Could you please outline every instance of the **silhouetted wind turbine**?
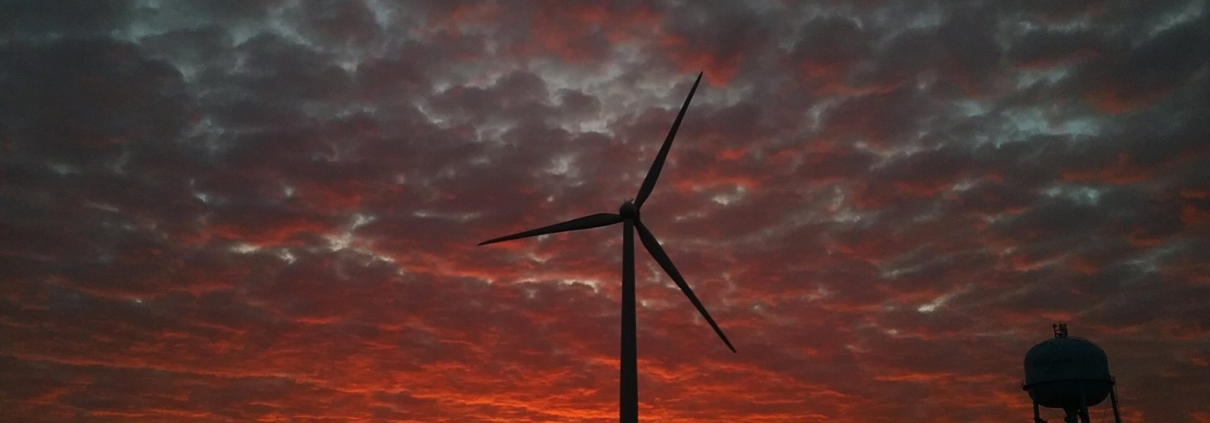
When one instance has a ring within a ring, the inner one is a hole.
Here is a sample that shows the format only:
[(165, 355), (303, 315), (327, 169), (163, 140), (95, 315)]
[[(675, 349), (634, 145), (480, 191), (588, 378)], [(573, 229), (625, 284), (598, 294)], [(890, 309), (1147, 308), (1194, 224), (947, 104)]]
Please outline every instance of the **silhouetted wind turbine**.
[(620, 421), (625, 423), (638, 422), (637, 370), (634, 259), (633, 233), (636, 228), (645, 248), (684, 293), (732, 352), (736, 350), (693, 292), (655, 237), (640, 219), (640, 209), (653, 190), (681, 122), (702, 77), (699, 73), (662, 146), (642, 184), (634, 202), (628, 200), (621, 205), (618, 213), (600, 213), (485, 241), (478, 245), (483, 245), (555, 233), (596, 228), (623, 223), (622, 303), (620, 377)]

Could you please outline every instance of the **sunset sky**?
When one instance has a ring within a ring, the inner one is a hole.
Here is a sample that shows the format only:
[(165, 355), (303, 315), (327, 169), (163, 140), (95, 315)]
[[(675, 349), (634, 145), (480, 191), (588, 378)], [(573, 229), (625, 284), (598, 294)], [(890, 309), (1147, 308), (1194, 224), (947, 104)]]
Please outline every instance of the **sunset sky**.
[[(617, 421), (621, 226), (477, 247), (485, 239), (616, 208), (634, 195), (699, 70), (705, 74), (643, 217), (739, 352), (731, 353), (653, 260), (640, 250), (637, 262), (639, 391), (644, 422), (1030, 422), (1032, 405), (1022, 387), (1024, 353), (1061, 321), (1108, 352), (1125, 423), (1210, 421), (1210, 0), (966, 0), (670, 1), (644, 2), (312, 0), (0, 0), (0, 422), (604, 422)], [(1112, 421), (1107, 403), (1093, 409), (1094, 422)], [(1060, 423), (1060, 410), (1042, 416)]]

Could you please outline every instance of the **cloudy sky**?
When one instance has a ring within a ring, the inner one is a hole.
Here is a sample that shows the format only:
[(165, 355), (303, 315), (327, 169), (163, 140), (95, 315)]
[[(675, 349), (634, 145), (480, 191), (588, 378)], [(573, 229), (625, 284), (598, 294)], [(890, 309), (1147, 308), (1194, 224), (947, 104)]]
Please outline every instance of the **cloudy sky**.
[(611, 212), (634, 194), (698, 71), (705, 75), (653, 196), (644, 209), (645, 220), (740, 352), (730, 353), (650, 257), (638, 257), (640, 399), (643, 421), (662, 422), (1017, 422), (1031, 419), (1030, 403), (1021, 388), (1023, 354), (1061, 321), (1107, 350), (1127, 422), (1210, 422), (1210, 41), (1210, 3), (1173, 0), (842, 1), (460, 2), (263, 0), (251, 1), (0, 0), (0, 420), (18, 422), (616, 422), (621, 233), (619, 226), (476, 248), (485, 239), (594, 212)]

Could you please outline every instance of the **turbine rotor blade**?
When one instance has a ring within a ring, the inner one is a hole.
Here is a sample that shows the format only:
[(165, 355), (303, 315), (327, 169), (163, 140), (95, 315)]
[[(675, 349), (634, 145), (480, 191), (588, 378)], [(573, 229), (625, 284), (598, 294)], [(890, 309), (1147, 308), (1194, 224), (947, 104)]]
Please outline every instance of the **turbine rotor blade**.
[(699, 74), (691, 90), (676, 118), (663, 144), (641, 186), (634, 203), (636, 207), (641, 207), (653, 190), (661, 171), (673, 141), (693, 96), (702, 78), (702, 73)]
[(735, 353), (735, 349), (721, 329), (711, 317), (705, 308), (697, 298), (651, 232), (641, 222), (636, 220), (635, 225), (641, 240), (647, 250), (684, 293), (731, 351)]
[(506, 236), (495, 238), (479, 243), (480, 246), (500, 242), (555, 233), (588, 229), (606, 226), (621, 222), (623, 219), (620, 215), (611, 213), (598, 213), (543, 227), (529, 230)]

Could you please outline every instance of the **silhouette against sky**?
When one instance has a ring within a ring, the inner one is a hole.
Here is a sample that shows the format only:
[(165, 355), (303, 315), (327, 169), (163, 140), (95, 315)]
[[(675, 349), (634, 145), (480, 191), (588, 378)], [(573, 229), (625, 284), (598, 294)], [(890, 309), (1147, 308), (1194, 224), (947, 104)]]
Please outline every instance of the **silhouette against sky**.
[(617, 213), (597, 213), (484, 241), (478, 245), (487, 245), (495, 243), (572, 231), (593, 229), (623, 223), (623, 230), (621, 286), (621, 308), (619, 376), (619, 422), (637, 422), (639, 410), (637, 364), (637, 337), (634, 248), (634, 233), (638, 233), (642, 245), (672, 280), (731, 351), (737, 352), (721, 329), (701, 303), (652, 232), (641, 222), (641, 207), (653, 192), (676, 135), (695, 92), (700, 84), (703, 74), (699, 73), (650, 168), (643, 180), (636, 197), (623, 202)]
[(1005, 422), (1031, 419), (1031, 402), (1021, 389), (1023, 355), (1060, 321), (1107, 352), (1125, 422), (1210, 422), (1210, 138), (1210, 12), (1206, 1), (970, 1), (544, 2), (0, 0), (0, 421), (59, 422), (393, 421), (398, 422), (609, 422), (617, 420), (621, 240), (611, 228), (476, 247), (481, 240), (615, 208), (635, 194), (699, 69), (705, 74), (643, 216), (705, 306), (741, 353), (726, 349), (655, 260), (635, 259), (640, 415), (648, 422)]

